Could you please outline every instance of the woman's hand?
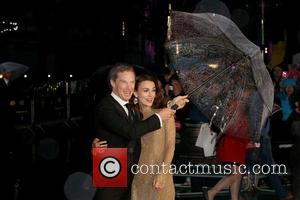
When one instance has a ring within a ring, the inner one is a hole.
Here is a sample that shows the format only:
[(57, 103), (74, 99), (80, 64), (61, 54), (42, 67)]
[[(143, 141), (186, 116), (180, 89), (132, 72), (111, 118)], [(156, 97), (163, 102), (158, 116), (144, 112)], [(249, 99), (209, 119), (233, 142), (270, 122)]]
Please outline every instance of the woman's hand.
[(176, 110), (181, 109), (189, 102), (188, 95), (184, 95), (186, 96), (179, 96), (175, 97), (172, 101), (169, 101), (167, 107), (170, 108), (174, 105), (176, 104), (177, 106)]
[(163, 174), (159, 174), (155, 176), (154, 179), (153, 183), (153, 187), (158, 191), (164, 188), (165, 184), (165, 176), (164, 178)]

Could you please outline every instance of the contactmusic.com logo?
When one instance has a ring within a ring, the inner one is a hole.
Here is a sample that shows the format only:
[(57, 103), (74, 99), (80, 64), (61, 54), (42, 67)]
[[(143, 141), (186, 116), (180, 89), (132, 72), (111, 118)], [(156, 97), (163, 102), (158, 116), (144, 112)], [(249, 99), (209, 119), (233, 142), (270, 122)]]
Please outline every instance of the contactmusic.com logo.
[(93, 156), (93, 187), (127, 187), (127, 148), (93, 148), (92, 152)]

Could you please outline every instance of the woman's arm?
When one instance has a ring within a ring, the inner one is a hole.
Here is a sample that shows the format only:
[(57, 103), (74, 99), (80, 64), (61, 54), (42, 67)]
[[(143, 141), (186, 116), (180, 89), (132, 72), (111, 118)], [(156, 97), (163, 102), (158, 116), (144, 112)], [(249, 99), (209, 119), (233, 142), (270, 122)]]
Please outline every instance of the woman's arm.
[(171, 165), (173, 159), (175, 147), (176, 137), (176, 132), (175, 121), (174, 116), (167, 121), (165, 128), (165, 149), (163, 163), (169, 166)]
[(165, 179), (164, 176), (167, 174), (169, 174), (170, 166), (172, 163), (173, 158), (175, 149), (176, 135), (175, 121), (174, 117), (172, 117), (166, 122), (166, 126), (164, 127), (165, 141), (165, 149), (163, 153), (163, 160), (161, 164), (165, 165), (164, 166), (164, 168), (160, 170), (160, 174), (159, 174), (156, 176), (155, 176), (153, 184), (154, 188), (158, 190), (163, 188)]
[(173, 108), (171, 109), (177, 110), (182, 109), (186, 104), (187, 103), (189, 102), (188, 95), (184, 95), (186, 96), (178, 96), (173, 99), (169, 101), (168, 100), (167, 107), (169, 108)]

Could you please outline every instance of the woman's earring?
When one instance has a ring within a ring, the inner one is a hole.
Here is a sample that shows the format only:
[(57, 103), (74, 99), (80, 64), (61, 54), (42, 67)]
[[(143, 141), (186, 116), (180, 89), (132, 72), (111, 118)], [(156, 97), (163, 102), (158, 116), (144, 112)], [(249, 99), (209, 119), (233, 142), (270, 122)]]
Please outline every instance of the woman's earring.
[(138, 102), (138, 98), (136, 96), (133, 101), (134, 104), (137, 104)]

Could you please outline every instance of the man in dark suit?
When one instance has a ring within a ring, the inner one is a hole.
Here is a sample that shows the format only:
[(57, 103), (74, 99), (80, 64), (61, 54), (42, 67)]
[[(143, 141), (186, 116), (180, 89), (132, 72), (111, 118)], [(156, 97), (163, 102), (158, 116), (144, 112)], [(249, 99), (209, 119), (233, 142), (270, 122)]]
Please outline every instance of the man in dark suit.
[[(140, 137), (145, 134), (161, 128), (163, 120), (167, 120), (174, 115), (175, 111), (171, 109), (167, 108), (164, 109), (145, 120), (141, 121), (130, 117), (135, 114), (132, 113), (130, 107), (126, 107), (134, 91), (135, 83), (135, 74), (133, 68), (130, 66), (121, 64), (112, 68), (109, 74), (109, 78), (112, 89), (111, 94), (107, 96), (97, 105), (95, 119), (96, 133), (96, 137), (93, 143), (93, 147), (101, 147), (96, 143), (100, 140), (106, 140), (111, 148), (128, 148), (128, 163), (129, 169), (133, 164), (137, 163), (140, 153)], [(131, 181), (132, 183), (133, 176), (130, 172), (128, 175), (128, 188), (98, 188), (94, 200), (117, 200), (130, 199)]]

